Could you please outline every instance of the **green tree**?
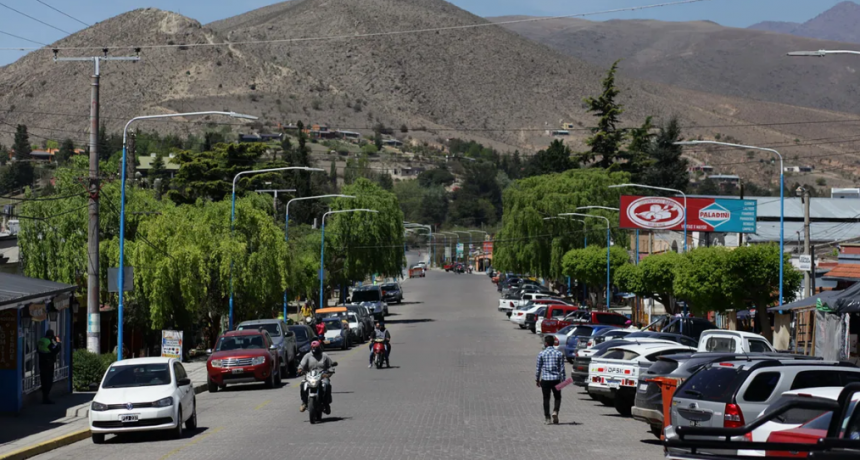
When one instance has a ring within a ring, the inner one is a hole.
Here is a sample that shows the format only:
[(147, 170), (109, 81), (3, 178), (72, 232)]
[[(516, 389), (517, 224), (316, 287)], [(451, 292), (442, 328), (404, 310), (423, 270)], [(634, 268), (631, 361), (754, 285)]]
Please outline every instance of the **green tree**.
[(633, 181), (638, 183), (641, 179), (644, 173), (654, 162), (650, 157), (653, 149), (655, 135), (653, 132), (652, 117), (648, 117), (641, 127), (630, 130), (630, 142), (622, 156), (627, 160), (623, 164), (616, 163), (613, 167), (630, 173)]
[(421, 207), (425, 191), (419, 184), (418, 180), (406, 180), (397, 182), (394, 186), (393, 191), (398, 200), (400, 208), (404, 215), (404, 219), (411, 222), (415, 222), (421, 220)]
[(717, 183), (710, 178), (706, 178), (698, 184), (697, 193), (701, 195), (721, 195), (721, 190)]
[(22, 125), (18, 124), (16, 128), (14, 139), (13, 149), (15, 153), (15, 158), (20, 161), (30, 159), (30, 154), (32, 150), (26, 125)]
[(599, 164), (602, 168), (607, 168), (615, 162), (619, 155), (625, 137), (624, 131), (618, 128), (620, 117), (624, 110), (622, 105), (615, 100), (621, 92), (615, 85), (615, 77), (618, 67), (618, 60), (610, 68), (602, 84), (602, 93), (598, 96), (584, 99), (589, 111), (598, 119), (597, 127), (592, 130), (592, 135), (585, 142), (592, 149), (583, 156), (583, 163), (597, 162), (597, 157), (601, 157)]
[(542, 150), (533, 156), (526, 166), (525, 171), (525, 177), (556, 173), (560, 173), (577, 167), (576, 162), (571, 159), (571, 149), (560, 140), (554, 140), (546, 150)]
[(697, 248), (683, 255), (682, 261), (677, 265), (674, 288), (678, 298), (687, 302), (693, 313), (700, 316), (709, 311), (724, 311), (733, 307), (730, 301), (735, 285), (729, 266), (730, 251), (723, 247), (714, 247), (710, 248)]
[[(605, 247), (591, 245), (587, 248), (570, 250), (563, 258), (563, 274), (588, 285), (593, 306), (605, 305), (606, 297), (607, 263), (607, 253)], [(610, 250), (610, 285), (614, 283), (616, 273), (623, 266), (629, 264), (629, 255), (625, 249), (613, 246)]]
[(385, 190), (389, 191), (393, 190), (394, 184), (392, 176), (386, 172), (376, 174), (376, 182)]
[(382, 136), (380, 131), (376, 131), (374, 135), (374, 145), (376, 149), (377, 152), (382, 150), (383, 147)]
[[(731, 294), (734, 299), (734, 305), (743, 305), (747, 307), (756, 309), (756, 322), (760, 325), (762, 335), (772, 341), (772, 331), (767, 308), (777, 304), (779, 299), (779, 246), (774, 244), (739, 247), (728, 255), (727, 268), (732, 283), (731, 290), (725, 291)], [(794, 269), (790, 262), (790, 254), (783, 254), (784, 260), (783, 293), (784, 303), (795, 301), (795, 293), (799, 290), (803, 277), (802, 273)]]
[(674, 143), (684, 140), (681, 136), (681, 129), (677, 118), (673, 117), (661, 127), (653, 142), (649, 144), (647, 151), (651, 163), (644, 172), (642, 179), (646, 185), (658, 186), (686, 191), (689, 183), (688, 161), (682, 157), (683, 149)]
[(443, 187), (435, 187), (426, 190), (421, 200), (418, 221), (423, 224), (429, 224), (440, 225), (444, 223), (447, 217), (449, 204), (448, 199), (448, 194)]
[[(122, 137), (116, 133), (108, 133), (106, 126), (103, 124), (99, 130), (98, 137), (98, 155), (100, 161), (106, 161), (116, 154), (122, 151)], [(181, 140), (177, 137), (173, 136), (179, 144), (179, 148), (181, 148)]]
[(337, 166), (336, 159), (332, 159), (331, 164), (330, 162), (329, 179), (330, 183), (333, 190), (337, 190)]
[(73, 141), (67, 137), (62, 143), (56, 156), (56, 160), (59, 165), (65, 165), (71, 158), (75, 153), (74, 151), (75, 147)]
[[(582, 222), (566, 219), (544, 220), (545, 217), (554, 217), (561, 213), (570, 212), (578, 207), (590, 205), (617, 206), (620, 195), (619, 189), (608, 189), (609, 185), (629, 182), (629, 174), (621, 172), (612, 172), (595, 168), (569, 170), (561, 174), (533, 177), (517, 181), (504, 191), (501, 230), (496, 234), (494, 248), (494, 266), (501, 270), (551, 277), (561, 276), (563, 256), (570, 250), (583, 247), (585, 235), (590, 241), (605, 241), (605, 225), (598, 219), (588, 219), (586, 234)], [(626, 241), (623, 231), (613, 230), (614, 240), (618, 242)], [(617, 214), (595, 211), (594, 215), (602, 215), (613, 220), (617, 219)]]
[(455, 176), (445, 168), (439, 168), (423, 171), (418, 175), (417, 180), (421, 187), (428, 188), (439, 186), (447, 187), (453, 184), (455, 180)]
[(361, 149), (362, 153), (366, 155), (375, 155), (379, 153), (380, 149), (381, 148), (374, 144), (366, 144), (361, 147)]
[(481, 225), (494, 225), (501, 214), (502, 203), (501, 190), (496, 180), (496, 168), (492, 163), (484, 162), (478, 162), (467, 165), (462, 187), (454, 191), (449, 210), (449, 221), (455, 225), (471, 227), (477, 227)]
[(35, 178), (34, 168), (31, 162), (27, 161), (15, 161), (4, 167), (0, 173), (0, 192), (6, 194), (23, 188), (32, 185)]
[(676, 273), (683, 260), (684, 256), (671, 251), (661, 254), (651, 255), (641, 261), (638, 266), (632, 264), (619, 269), (616, 277), (620, 289), (637, 294), (642, 297), (652, 297), (665, 306), (667, 314), (673, 315), (679, 312), (675, 299), (675, 283)]

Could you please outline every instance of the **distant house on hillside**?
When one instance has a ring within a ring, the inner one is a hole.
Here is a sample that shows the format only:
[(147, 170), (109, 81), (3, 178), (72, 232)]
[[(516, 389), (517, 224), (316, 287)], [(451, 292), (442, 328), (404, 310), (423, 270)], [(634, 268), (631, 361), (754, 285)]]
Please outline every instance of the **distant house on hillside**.
[(392, 139), (386, 139), (382, 140), (382, 144), (386, 146), (393, 147), (402, 147), (404, 144), (400, 141), (396, 139), (390, 138)]
[(338, 137), (337, 131), (331, 131), (327, 125), (314, 124), (307, 128), (303, 132), (311, 139), (334, 139)]
[(357, 141), (361, 139), (361, 134), (357, 132), (347, 131), (343, 131), (339, 130), (335, 132), (337, 137), (345, 140), (352, 141)]
[(790, 173), (794, 173), (811, 172), (814, 170), (814, 166), (790, 166), (784, 168), (784, 172)]
[(555, 137), (568, 136), (570, 135), (570, 132), (566, 130), (553, 130), (548, 132), (548, 134)]
[(263, 138), (261, 136), (253, 134), (249, 135), (239, 133), (238, 138), (238, 143), (256, 143), (263, 142)]
[[(156, 158), (156, 154), (151, 154), (148, 156), (143, 156), (139, 157), (139, 165), (135, 168), (144, 176), (148, 176), (149, 172), (152, 168), (152, 165)], [(174, 162), (175, 154), (170, 154), (163, 158), (165, 169), (169, 171), (171, 178), (176, 174), (174, 173), (180, 169), (180, 165)]]
[(710, 173), (714, 171), (714, 167), (707, 165), (696, 165), (698, 166), (693, 166), (689, 168), (688, 167), (688, 172), (697, 172)]

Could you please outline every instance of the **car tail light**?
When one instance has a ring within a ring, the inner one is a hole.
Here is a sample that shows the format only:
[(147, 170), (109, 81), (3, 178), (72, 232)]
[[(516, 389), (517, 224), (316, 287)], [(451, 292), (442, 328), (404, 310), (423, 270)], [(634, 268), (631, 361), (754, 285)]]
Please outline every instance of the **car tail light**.
[(559, 341), (557, 337), (554, 337), (554, 345), (557, 346), (559, 345)]
[(753, 439), (752, 432), (748, 432), (743, 435), (744, 440), (749, 442), (753, 442)]
[(624, 374), (629, 375), (631, 374), (631, 370), (627, 369), (625, 369), (624, 372)]
[(594, 345), (594, 340), (590, 340), (588, 341), (586, 346), (590, 348), (591, 347)]
[(738, 405), (734, 404), (726, 404), (724, 414), (724, 428), (736, 428), (743, 427), (745, 423), (743, 415)]
[(599, 368), (598, 367), (597, 372), (603, 373), (605, 370), (605, 368)]

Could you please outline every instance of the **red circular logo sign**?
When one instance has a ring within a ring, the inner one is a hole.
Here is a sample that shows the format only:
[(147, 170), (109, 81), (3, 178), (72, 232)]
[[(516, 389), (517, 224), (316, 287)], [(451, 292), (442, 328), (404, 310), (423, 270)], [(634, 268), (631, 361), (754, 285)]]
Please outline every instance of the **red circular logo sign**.
[(684, 217), (684, 209), (677, 201), (665, 198), (655, 197), (645, 197), (636, 200), (631, 203), (627, 209), (627, 217), (636, 225), (644, 228), (653, 229), (666, 229), (674, 227), (681, 223)]

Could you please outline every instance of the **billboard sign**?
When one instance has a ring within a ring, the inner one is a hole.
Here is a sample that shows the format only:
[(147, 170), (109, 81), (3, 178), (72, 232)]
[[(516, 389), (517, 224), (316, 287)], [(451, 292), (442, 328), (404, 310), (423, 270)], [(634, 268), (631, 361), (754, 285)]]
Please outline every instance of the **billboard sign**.
[(183, 331), (166, 330), (162, 330), (162, 343), (161, 356), (179, 359), (182, 359)]
[(457, 257), (462, 257), (464, 252), (464, 243), (458, 243), (456, 247)]
[(493, 242), (491, 241), (484, 241), (483, 244), (483, 252), (486, 254), (492, 254), (493, 252)]
[[(737, 233), (756, 233), (757, 201), (748, 200), (713, 198), (687, 198), (687, 231)], [(621, 196), (620, 228), (628, 229), (684, 231), (684, 199), (672, 197)]]

